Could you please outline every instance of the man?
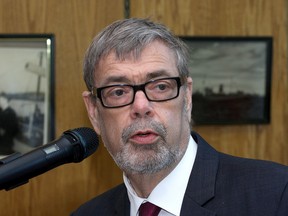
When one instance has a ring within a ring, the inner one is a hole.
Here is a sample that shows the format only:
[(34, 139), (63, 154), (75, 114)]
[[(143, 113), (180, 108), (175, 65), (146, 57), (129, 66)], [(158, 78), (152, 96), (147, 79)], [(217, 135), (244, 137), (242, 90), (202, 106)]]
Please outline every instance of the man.
[(13, 150), (14, 144), (14, 139), (18, 132), (18, 122), (16, 114), (14, 110), (10, 107), (9, 103), (9, 99), (5, 93), (1, 93), (0, 96), (0, 109), (1, 107), (0, 116), (0, 155), (8, 155), (13, 153), (15, 151)]
[(118, 21), (107, 27), (96, 37), (87, 52), (84, 62), (84, 78), (89, 91), (84, 91), (83, 96), (90, 120), (95, 130), (101, 137), (107, 149), (117, 164), (123, 171), (124, 184), (118, 186), (84, 204), (71, 215), (77, 216), (82, 215), (149, 215), (142, 212), (143, 206), (150, 205), (157, 209), (156, 215), (186, 215), (207, 216), (218, 215), (223, 216), (288, 215), (288, 171), (287, 167), (269, 162), (258, 161), (238, 158), (219, 153), (206, 143), (199, 135), (194, 132), (190, 135), (190, 125), (192, 105), (192, 80), (188, 75), (187, 52), (182, 42), (176, 38), (163, 26), (144, 19), (127, 19)]

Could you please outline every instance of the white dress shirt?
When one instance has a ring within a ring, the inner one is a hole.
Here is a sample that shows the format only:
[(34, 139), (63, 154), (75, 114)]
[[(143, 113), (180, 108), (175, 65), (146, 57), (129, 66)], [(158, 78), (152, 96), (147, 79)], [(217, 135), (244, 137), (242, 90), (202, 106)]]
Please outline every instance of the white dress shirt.
[(138, 196), (134, 190), (125, 174), (123, 174), (123, 178), (128, 192), (128, 196), (130, 201), (130, 216), (138, 216), (138, 209), (142, 203), (148, 201), (158, 206), (162, 209), (158, 216), (179, 216), (180, 214), (182, 203), (188, 182), (193, 165), (195, 160), (197, 149), (197, 145), (191, 136), (190, 137), (187, 149), (183, 157), (179, 163), (170, 174), (159, 183), (153, 190), (147, 199), (144, 199)]

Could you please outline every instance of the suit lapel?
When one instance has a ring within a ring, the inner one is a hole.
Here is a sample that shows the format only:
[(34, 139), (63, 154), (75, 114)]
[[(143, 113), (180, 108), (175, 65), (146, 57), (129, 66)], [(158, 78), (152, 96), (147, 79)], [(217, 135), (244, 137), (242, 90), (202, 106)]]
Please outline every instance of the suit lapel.
[(201, 138), (197, 133), (192, 132), (193, 139), (195, 140), (198, 145), (197, 153), (193, 168), (191, 173), (186, 192), (184, 198), (181, 210), (181, 216), (188, 215), (200, 215), (211, 216), (216, 214), (207, 209), (202, 206), (214, 197), (216, 177), (218, 166), (218, 152), (208, 145), (203, 138)]
[(117, 196), (117, 199), (115, 204), (115, 208), (114, 215), (121, 216), (129, 216), (130, 214), (130, 202), (128, 197), (127, 190), (124, 184), (123, 185), (122, 189), (119, 194), (115, 195)]
[(189, 216), (193, 215), (200, 216), (198, 215), (205, 216), (216, 216), (216, 213), (212, 212), (211, 211), (206, 209), (202, 207), (197, 203), (189, 197), (185, 197), (182, 206), (180, 215), (183, 216)]

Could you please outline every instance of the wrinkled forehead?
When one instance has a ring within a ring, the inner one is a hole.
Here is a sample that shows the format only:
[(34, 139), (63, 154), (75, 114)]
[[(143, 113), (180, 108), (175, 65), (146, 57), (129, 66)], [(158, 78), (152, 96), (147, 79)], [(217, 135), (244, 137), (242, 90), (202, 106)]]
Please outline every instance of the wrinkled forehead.
[(176, 64), (176, 55), (174, 51), (167, 46), (164, 42), (157, 40), (156, 40), (144, 46), (134, 47), (133, 49), (125, 50), (114, 49), (102, 55), (100, 59), (99, 60), (98, 64), (95, 65), (95, 69), (98, 70), (100, 65), (107, 62), (126, 62), (124, 61), (131, 62), (138, 62), (142, 60), (144, 58), (148, 56), (152, 56), (152, 58), (157, 58), (157, 57), (161, 56), (166, 57), (170, 64), (172, 62), (171, 61)]
[(128, 61), (132, 61), (136, 62), (140, 60), (143, 54), (143, 51), (148, 49), (145, 49), (154, 45), (164, 47), (166, 48), (166, 52), (173, 55), (175, 61), (177, 56), (174, 50), (169, 47), (166, 43), (161, 40), (156, 39), (146, 44), (138, 44), (134, 46), (125, 47), (121, 47), (121, 46), (107, 51), (103, 53), (102, 54), (100, 58), (98, 63), (95, 64), (95, 69), (97, 69), (97, 68), (101, 62), (104, 63), (102, 62), (108, 59), (106, 58), (113, 58), (113, 60), (121, 62)]
[[(141, 56), (144, 50), (152, 45), (157, 44), (161, 44), (161, 46), (165, 46), (169, 52), (170, 51), (173, 52), (173, 50), (169, 48), (168, 44), (162, 40), (158, 39), (153, 39), (155, 40), (147, 41), (145, 42), (147, 43), (135, 43), (134, 45), (127, 43), (127, 46), (118, 46), (112, 49), (107, 51), (106, 56), (111, 54), (113, 52), (117, 60), (123, 61), (126, 60), (138, 60)], [(105, 56), (106, 55), (102, 56), (105, 57)]]

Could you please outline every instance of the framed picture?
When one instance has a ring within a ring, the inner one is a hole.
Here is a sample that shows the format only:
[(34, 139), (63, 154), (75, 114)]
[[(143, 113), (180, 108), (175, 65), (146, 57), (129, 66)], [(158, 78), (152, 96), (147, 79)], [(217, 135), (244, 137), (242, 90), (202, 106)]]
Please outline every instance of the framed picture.
[(180, 37), (188, 46), (190, 58), (189, 67), (190, 74), (193, 80), (193, 104), (192, 117), (195, 125), (235, 124), (266, 124), (270, 122), (271, 77), (272, 69), (272, 43), (273, 41), (271, 37)]
[(24, 153), (29, 151), (36, 147), (44, 144), (49, 140), (54, 139), (54, 36), (50, 34), (26, 34), (16, 35), (0, 35), (0, 155), (8, 155), (15, 152)]

